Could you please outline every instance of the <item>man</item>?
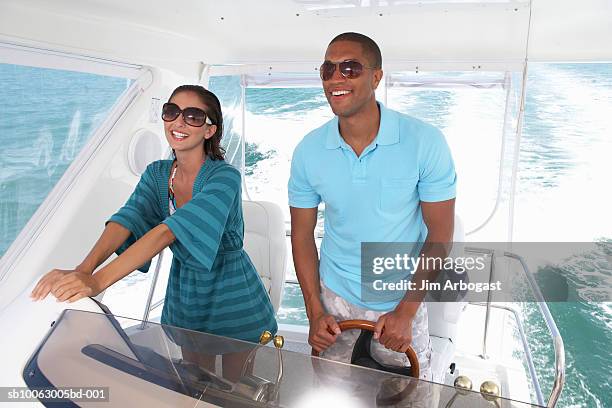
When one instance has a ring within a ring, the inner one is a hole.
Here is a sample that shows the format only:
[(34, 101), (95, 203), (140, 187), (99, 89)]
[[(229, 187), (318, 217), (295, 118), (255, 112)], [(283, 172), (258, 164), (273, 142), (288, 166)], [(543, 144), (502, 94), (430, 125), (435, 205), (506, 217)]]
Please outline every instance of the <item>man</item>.
[[(293, 259), (303, 294), (310, 326), (309, 344), (325, 357), (350, 363), (352, 350), (359, 333), (355, 331), (341, 333), (336, 320), (363, 319), (376, 321), (376, 331), (372, 345), (372, 356), (383, 364), (408, 365), (404, 352), (411, 344), (419, 359), (421, 378), (432, 379), (430, 364), (431, 350), (427, 325), (427, 312), (421, 291), (401, 292), (394, 301), (364, 302), (361, 296), (361, 242), (425, 242), (423, 251), (427, 253), (428, 243), (450, 243), (453, 234), (454, 206), (456, 176), (451, 156), (443, 136), (435, 127), (386, 108), (375, 100), (375, 91), (383, 76), (381, 52), (375, 42), (366, 36), (358, 33), (345, 33), (337, 36), (329, 44), (320, 73), (326, 98), (336, 117), (304, 137), (294, 152), (289, 183), (289, 200), (291, 215)], [(317, 219), (317, 208), (320, 201), (325, 203), (325, 230), (319, 262), (313, 234)], [(417, 270), (412, 279), (420, 287), (420, 281), (428, 277), (427, 271)], [(439, 248), (432, 248), (429, 253), (439, 252)]]

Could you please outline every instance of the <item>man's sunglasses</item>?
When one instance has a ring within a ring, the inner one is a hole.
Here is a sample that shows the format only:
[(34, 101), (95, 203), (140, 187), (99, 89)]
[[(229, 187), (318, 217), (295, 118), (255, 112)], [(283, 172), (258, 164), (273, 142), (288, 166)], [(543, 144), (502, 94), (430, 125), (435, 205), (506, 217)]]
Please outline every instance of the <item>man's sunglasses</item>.
[(201, 127), (205, 124), (211, 125), (213, 124), (206, 112), (199, 108), (193, 107), (188, 107), (182, 110), (174, 103), (165, 103), (162, 108), (162, 119), (167, 122), (171, 122), (175, 120), (182, 114), (184, 122), (189, 125), (195, 127)]
[(369, 67), (365, 66), (358, 61), (354, 60), (348, 60), (337, 63), (334, 63), (330, 61), (326, 61), (321, 65), (319, 70), (321, 79), (324, 81), (330, 80), (337, 68), (342, 76), (345, 78), (350, 79), (358, 78), (362, 74), (364, 69), (374, 69), (373, 67)]

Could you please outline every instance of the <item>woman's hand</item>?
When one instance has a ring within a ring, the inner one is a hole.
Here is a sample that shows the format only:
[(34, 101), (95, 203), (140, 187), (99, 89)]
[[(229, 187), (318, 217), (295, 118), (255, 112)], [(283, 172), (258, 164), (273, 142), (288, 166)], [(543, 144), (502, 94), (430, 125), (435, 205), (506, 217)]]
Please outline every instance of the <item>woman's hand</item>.
[[(60, 301), (74, 302), (84, 297), (94, 297), (110, 286), (150, 260), (176, 239), (173, 233), (165, 224), (160, 224), (151, 230), (110, 263), (93, 274), (94, 268), (108, 258), (110, 249), (115, 250), (128, 237), (123, 235), (123, 231), (130, 235), (129, 230), (117, 224), (111, 222), (94, 248), (85, 260), (73, 270), (63, 270), (55, 269), (43, 276), (31, 293), (31, 297), (35, 300), (44, 299), (50, 292)], [(123, 241), (115, 240), (116, 236), (123, 237)], [(111, 226), (117, 226), (118, 230)]]
[(77, 271), (67, 275), (52, 286), (51, 292), (57, 299), (60, 302), (67, 301), (70, 303), (85, 297), (93, 297), (102, 292), (102, 289), (93, 275)]
[(39, 300), (43, 299), (50, 293), (54, 295), (58, 301), (64, 301), (73, 302), (84, 297), (99, 295), (102, 289), (96, 280), (90, 273), (77, 270), (61, 270), (55, 269), (43, 277), (36, 286), (32, 292), (31, 297), (35, 300)]
[(61, 279), (69, 274), (77, 272), (77, 270), (68, 270), (54, 269), (42, 277), (32, 291), (30, 297), (35, 301), (44, 299), (51, 291), (54, 285), (60, 281)]

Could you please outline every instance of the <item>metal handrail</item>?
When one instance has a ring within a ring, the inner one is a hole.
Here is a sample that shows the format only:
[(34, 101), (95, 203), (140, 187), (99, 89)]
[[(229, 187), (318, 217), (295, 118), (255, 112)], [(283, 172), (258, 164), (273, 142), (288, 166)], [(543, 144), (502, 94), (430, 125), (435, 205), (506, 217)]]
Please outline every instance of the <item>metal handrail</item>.
[[(546, 407), (551, 408), (555, 407), (561, 393), (565, 380), (565, 357), (564, 344), (559, 331), (536, 281), (523, 258), (515, 253), (504, 251), (501, 255), (507, 258), (518, 260), (520, 263), (530, 286), (553, 341), (555, 357), (555, 377), (552, 389)], [(530, 372), (532, 377), (537, 398), (539, 404), (544, 405), (543, 397), (529, 348), (523, 333), (521, 333), (522, 338), (527, 357)], [(488, 297), (486, 304), (482, 304), (487, 308), (485, 318), (485, 330), (483, 344), (483, 357), (486, 358), (486, 341), (489, 327), (488, 322), (490, 315), (490, 308), (493, 307), (509, 310), (514, 313), (514, 309), (498, 305), (492, 305)], [(496, 251), (489, 249), (466, 247), (465, 252), (478, 253), (491, 256), (492, 261), (489, 279), (491, 282), (493, 276), (494, 262)], [(521, 321), (517, 313), (515, 313), (519, 326), (519, 332), (522, 331)]]
[(164, 249), (158, 255), (153, 277), (151, 283), (145, 308), (140, 328), (145, 330), (146, 326), (146, 322), (148, 322), (150, 312), (164, 302), (162, 301), (164, 300), (156, 302), (153, 306), (151, 305), (156, 286), (157, 283), (165, 249)]
[(519, 261), (523, 269), (537, 301), (537, 303), (543, 316), (552, 339), (555, 355), (555, 378), (549, 399), (547, 405), (550, 408), (555, 407), (564, 385), (565, 379), (565, 353), (563, 340), (536, 281), (523, 258), (520, 256), (511, 252), (503, 252), (505, 257), (511, 258)]
[(512, 313), (517, 324), (517, 325), (525, 353), (529, 370), (537, 400), (539, 405), (545, 405), (544, 399), (539, 381), (536, 373), (532, 355), (525, 333), (523, 325), (518, 312), (515, 308), (506, 305), (488, 304), (485, 302), (470, 302), (470, 304), (480, 306), (485, 306), (489, 305), (494, 308), (506, 310)]
[(161, 298), (161, 299), (154, 303), (150, 306), (150, 311), (152, 311), (159, 307), (163, 305), (165, 301), (165, 298)]
[[(483, 359), (487, 359), (487, 351), (486, 353), (489, 327), (490, 314), (491, 300), (491, 291), (488, 291), (487, 296), (487, 300), (485, 304), (486, 308), (485, 315), (484, 330), (482, 346), (482, 352), (481, 356)], [(466, 247), (464, 252), (481, 254), (489, 256), (491, 259), (491, 267), (489, 271), (489, 284), (493, 282), (494, 258), (494, 251), (490, 249), (482, 248)]]

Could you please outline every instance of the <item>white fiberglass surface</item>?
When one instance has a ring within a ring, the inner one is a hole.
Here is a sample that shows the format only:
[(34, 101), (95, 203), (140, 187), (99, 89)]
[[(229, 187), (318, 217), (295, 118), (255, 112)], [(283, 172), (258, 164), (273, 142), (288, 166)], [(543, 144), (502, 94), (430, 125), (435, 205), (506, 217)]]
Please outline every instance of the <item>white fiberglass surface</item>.
[(0, 93), (3, 103), (0, 113), (0, 144), (2, 151), (0, 158), (0, 219), (0, 257), (2, 256), (88, 141), (93, 132), (104, 119), (111, 108), (131, 83), (128, 79), (83, 73), (6, 64), (0, 64)]
[(512, 3), (527, 2), (530, 0), (293, 0), (302, 5), (307, 9), (312, 10), (348, 9), (359, 8), (365, 9), (372, 8), (393, 10), (395, 7), (409, 5), (416, 5), (441, 4), (445, 5), (458, 4), (477, 4), (484, 5), (494, 3)]

